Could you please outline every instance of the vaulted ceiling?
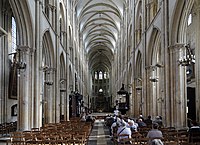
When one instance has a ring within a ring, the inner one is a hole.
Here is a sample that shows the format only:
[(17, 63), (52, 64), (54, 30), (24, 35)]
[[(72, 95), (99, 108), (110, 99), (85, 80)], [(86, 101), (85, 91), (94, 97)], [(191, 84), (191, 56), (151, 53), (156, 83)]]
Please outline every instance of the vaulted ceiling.
[(123, 17), (124, 4), (124, 0), (77, 0), (75, 1), (77, 16), (78, 20), (80, 33), (80, 37), (82, 37), (84, 48), (88, 54), (90, 70), (94, 71), (99, 70), (104, 70), (108, 71), (111, 70), (112, 59), (117, 48), (117, 45), (120, 34), (120, 23), (122, 23)]

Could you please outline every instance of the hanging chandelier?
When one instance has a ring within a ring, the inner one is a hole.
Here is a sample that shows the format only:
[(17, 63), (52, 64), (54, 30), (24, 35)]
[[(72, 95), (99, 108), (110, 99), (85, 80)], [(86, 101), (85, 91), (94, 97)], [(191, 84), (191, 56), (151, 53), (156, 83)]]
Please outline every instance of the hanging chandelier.
[(185, 56), (182, 56), (184, 57), (179, 59), (179, 64), (182, 66), (188, 66), (192, 64), (195, 64), (195, 55), (193, 53), (189, 44), (188, 44), (184, 46), (186, 48), (186, 52)]

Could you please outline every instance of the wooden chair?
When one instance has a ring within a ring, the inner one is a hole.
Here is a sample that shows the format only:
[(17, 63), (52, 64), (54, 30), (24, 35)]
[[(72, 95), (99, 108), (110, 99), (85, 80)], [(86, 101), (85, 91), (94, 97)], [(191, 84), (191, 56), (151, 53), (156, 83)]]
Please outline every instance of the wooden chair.
[(11, 145), (24, 145), (25, 143), (24, 137), (22, 133), (23, 132), (12, 132), (11, 135)]
[(39, 128), (31, 128), (31, 131), (39, 131), (41, 129)]
[(173, 143), (174, 142), (178, 143), (179, 142), (178, 138), (178, 134), (177, 130), (169, 130), (167, 133), (167, 142)]
[(121, 142), (117, 144), (120, 145), (118, 144), (122, 145), (138, 145), (138, 142), (134, 140), (136, 139), (131, 138), (124, 138), (119, 141)]
[(186, 130), (183, 131), (183, 130), (180, 131), (179, 129), (178, 134), (178, 140), (179, 144), (183, 145), (181, 144), (185, 143), (189, 143), (189, 132)]
[(190, 132), (190, 142), (193, 143), (200, 143), (200, 131), (192, 131), (194, 132)]

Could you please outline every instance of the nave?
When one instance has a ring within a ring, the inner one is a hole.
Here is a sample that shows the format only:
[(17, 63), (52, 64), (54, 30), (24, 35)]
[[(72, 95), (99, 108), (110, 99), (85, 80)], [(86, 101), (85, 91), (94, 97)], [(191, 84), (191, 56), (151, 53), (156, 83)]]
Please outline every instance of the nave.
[(113, 145), (113, 141), (112, 143), (110, 136), (109, 135), (109, 130), (107, 126), (105, 126), (104, 119), (99, 119), (95, 120), (93, 127), (93, 128), (89, 137), (88, 141), (88, 145)]

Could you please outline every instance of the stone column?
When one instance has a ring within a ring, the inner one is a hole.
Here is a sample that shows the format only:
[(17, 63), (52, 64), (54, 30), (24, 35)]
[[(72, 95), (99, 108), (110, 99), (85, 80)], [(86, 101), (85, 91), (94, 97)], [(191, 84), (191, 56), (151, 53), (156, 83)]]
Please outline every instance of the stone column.
[[(166, 96), (169, 97), (166, 101), (166, 103), (169, 101), (168, 107), (169, 106), (171, 110), (169, 110), (170, 116), (166, 116), (171, 118), (170, 122), (167, 123), (168, 126), (173, 126), (177, 128), (181, 127), (186, 126), (187, 117), (186, 108), (187, 104), (186, 85), (186, 79), (187, 81), (186, 74), (186, 68), (185, 66), (181, 66), (179, 62), (178, 61), (181, 56), (185, 55), (185, 49), (184, 44), (176, 44), (170, 47), (170, 73), (171, 85), (170, 83), (171, 89), (170, 96)], [(171, 121), (171, 125), (170, 123)]]
[[(154, 104), (155, 102), (152, 100), (154, 99), (153, 92), (153, 85), (157, 85), (152, 83), (156, 83), (157, 82), (152, 82), (150, 81), (150, 77), (152, 77), (152, 71), (153, 71), (151, 67), (152, 66), (145, 66), (145, 77), (144, 75), (145, 80), (144, 84), (145, 86), (143, 87), (145, 87), (143, 91), (146, 91), (146, 93), (144, 97), (141, 99), (144, 99), (140, 102), (142, 102), (142, 106), (144, 106), (143, 102), (145, 102), (146, 106), (145, 104), (145, 116), (152, 115), (150, 116), (155, 116), (156, 114)], [(147, 57), (146, 59), (148, 59)], [(147, 102), (149, 103), (146, 103)]]
[(20, 56), (18, 59), (18, 63), (19, 63), (17, 67), (18, 69), (18, 130), (27, 130), (31, 128), (32, 117), (32, 112), (31, 108), (33, 107), (32, 92), (32, 88), (33, 88), (32, 84), (32, 80), (31, 76), (33, 76), (32, 65), (32, 60), (31, 62), (32, 57), (33, 49), (28, 47), (29, 46), (22, 46), (18, 47), (18, 52)]
[(34, 81), (34, 94), (33, 99), (34, 97), (33, 115), (33, 127), (38, 127), (42, 126), (42, 117), (41, 113), (42, 107), (42, 103), (43, 87), (44, 84), (42, 74), (43, 74), (42, 69), (42, 47), (41, 26), (40, 28), (42, 21), (41, 23), (42, 9), (42, 5), (43, 3), (39, 0), (37, 0), (36, 7), (35, 24), (35, 46), (37, 50), (34, 55), (33, 60), (34, 64), (35, 68), (34, 66), (35, 71), (34, 72), (35, 76)]
[[(6, 122), (7, 118), (6, 111), (6, 99), (8, 96), (7, 91), (6, 91), (8, 87), (9, 73), (9, 65), (7, 59), (8, 55), (8, 43), (7, 45), (8, 39), (7, 32), (0, 26), (0, 60), (0, 67), (1, 65), (0, 74), (0, 123), (2, 123)], [(8, 21), (10, 20), (9, 18), (11, 14), (9, 14), (6, 10), (2, 10), (3, 8), (3, 3), (0, 4), (0, 8), (2, 11), (0, 13), (1, 19), (0, 17), (1, 25), (6, 25), (4, 26), (8, 27)]]
[(46, 102), (45, 107), (44, 113), (46, 121), (45, 123), (55, 123), (55, 108), (56, 110), (55, 101), (55, 88), (56, 84), (55, 77), (55, 68), (48, 68), (46, 72), (45, 73), (45, 84), (44, 88), (45, 94), (44, 98)]
[(199, 121), (200, 119), (200, 107), (199, 109), (200, 103), (200, 40), (199, 42), (200, 38), (200, 2), (199, 0), (195, 0), (195, 14), (196, 14), (194, 19), (195, 27), (195, 33), (196, 37), (195, 42), (195, 73), (196, 77), (195, 75), (196, 83), (196, 116), (197, 116), (196, 120)]

